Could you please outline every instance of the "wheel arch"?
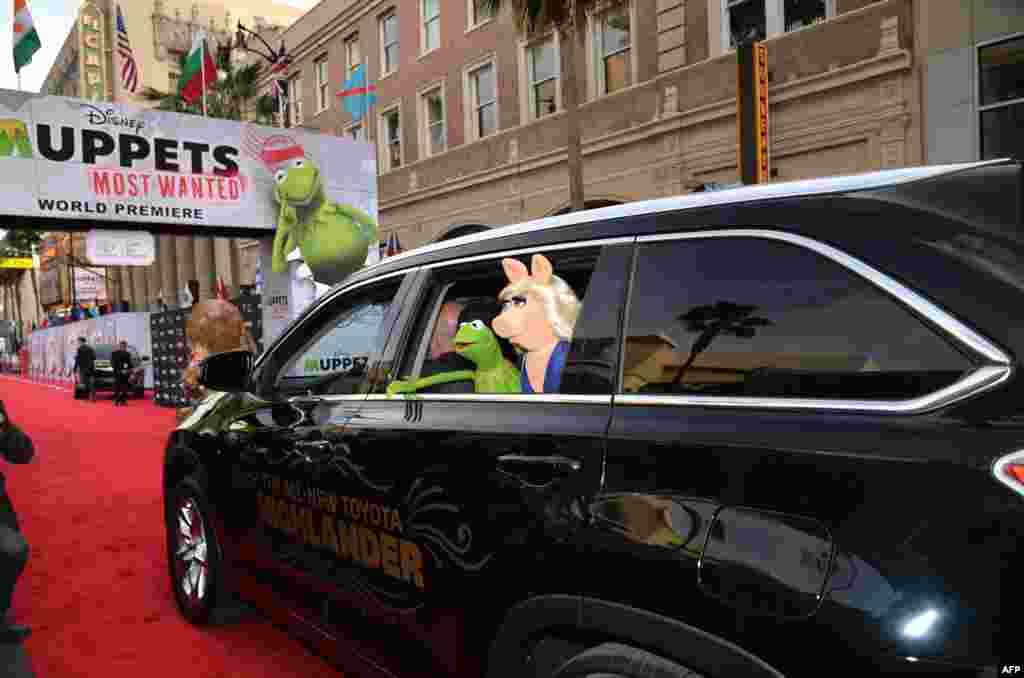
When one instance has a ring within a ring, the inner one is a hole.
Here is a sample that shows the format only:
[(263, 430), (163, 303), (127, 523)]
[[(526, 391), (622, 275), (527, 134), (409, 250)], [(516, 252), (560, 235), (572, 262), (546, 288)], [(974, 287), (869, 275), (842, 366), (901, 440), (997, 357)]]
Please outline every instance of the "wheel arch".
[(507, 614), (491, 647), (488, 658), (488, 678), (509, 678), (530, 674), (525, 650), (541, 637), (567, 631), (600, 637), (645, 649), (706, 676), (748, 676), (752, 678), (784, 678), (783, 674), (759, 658), (731, 642), (679, 621), (648, 611), (600, 599), (556, 595), (535, 597), (517, 604)]
[(198, 476), (198, 480), (205, 485), (206, 474), (199, 454), (193, 449), (182, 442), (173, 440), (165, 457), (163, 468), (163, 488), (165, 493), (187, 477), (194, 475)]

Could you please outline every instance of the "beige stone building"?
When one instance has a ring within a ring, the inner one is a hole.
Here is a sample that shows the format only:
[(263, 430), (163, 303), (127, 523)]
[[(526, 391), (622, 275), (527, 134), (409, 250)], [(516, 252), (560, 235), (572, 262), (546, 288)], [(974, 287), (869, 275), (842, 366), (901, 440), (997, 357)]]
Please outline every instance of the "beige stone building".
[[(983, 140), (1001, 152), (1021, 147), (1023, 96), (1007, 83), (1020, 82), (1022, 3), (1016, 0), (675, 0), (609, 1), (589, 22), (585, 50), (574, 55), (578, 77), (587, 205), (592, 206), (682, 194), (712, 183), (737, 182), (736, 67), (733, 32), (764, 38), (768, 49), (772, 180), (779, 181), (984, 157)], [(369, 139), (378, 148), (380, 213), (383, 236), (396, 232), (406, 250), (471, 227), (498, 226), (558, 213), (568, 208), (564, 118), (556, 36), (526, 40), (516, 34), (509, 16), (484, 17), (476, 0), (324, 0), (272, 39), (283, 39), (294, 61), (288, 74), (293, 100), (281, 123)], [(335, 93), (358, 63), (365, 65), (379, 98), (364, 120), (355, 124)], [(209, 246), (176, 245), (186, 254), (174, 262), (175, 282), (186, 279), (198, 261), (209, 261)], [(237, 279), (245, 280), (255, 266), (256, 250), (236, 248)], [(166, 277), (131, 283), (132, 299), (151, 299)], [(162, 257), (174, 255), (161, 238)], [(1004, 74), (985, 90), (993, 72)]]
[[(189, 51), (194, 30), (206, 29), (214, 46), (231, 43), (238, 23), (272, 36), (303, 14), (300, 10), (274, 0), (249, 0), (230, 2), (183, 0), (143, 0), (119, 3), (115, 0), (87, 0), (80, 5), (79, 15), (41, 88), (40, 92), (103, 101), (126, 101), (149, 106), (139, 95), (147, 86), (165, 92), (177, 89), (180, 55)], [(148, 267), (120, 267), (107, 269), (108, 301), (128, 301), (132, 311), (157, 309), (160, 298), (173, 308), (182, 289), (189, 287), (202, 298), (211, 297), (217, 277), (222, 277), (233, 295), (241, 285), (254, 285), (256, 274), (256, 242), (247, 239), (157, 236), (156, 264)], [(136, 94), (123, 89), (120, 78), (121, 61), (115, 55), (116, 7), (120, 5), (139, 72)], [(44, 305), (65, 306), (72, 296), (66, 289), (56, 304), (42, 292)]]
[[(941, 4), (914, 0), (823, 0), (796, 4), (787, 0), (633, 0), (627, 4), (610, 1), (589, 22), (584, 51), (574, 54), (580, 95), (586, 201), (593, 206), (681, 194), (708, 184), (737, 182), (736, 63), (732, 32), (749, 33), (767, 41), (770, 76), (770, 154), (773, 180), (788, 180), (920, 164), (925, 160), (920, 53), (917, 45), (922, 5)], [(473, 226), (497, 226), (559, 213), (568, 208), (568, 182), (565, 159), (566, 128), (559, 70), (557, 35), (526, 41), (516, 34), (510, 16), (484, 17), (476, 0), (324, 0), (281, 34), (295, 61), (288, 76), (296, 102), (287, 113), (287, 123), (371, 139), (378, 147), (380, 212), (384, 235), (395, 231), (406, 250)], [(364, 63), (379, 97), (367, 120), (354, 125), (335, 93), (357, 63)]]

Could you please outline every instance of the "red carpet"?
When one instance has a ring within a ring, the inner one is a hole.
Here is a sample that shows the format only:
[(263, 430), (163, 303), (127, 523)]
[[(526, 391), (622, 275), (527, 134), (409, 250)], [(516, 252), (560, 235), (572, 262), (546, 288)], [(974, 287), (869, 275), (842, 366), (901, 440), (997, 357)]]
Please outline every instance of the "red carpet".
[(163, 445), (174, 424), (173, 410), (156, 406), (149, 401), (130, 401), (128, 407), (115, 407), (106, 393), (97, 404), (73, 400), (70, 391), (0, 375), (0, 395), (12, 420), (32, 437), (37, 452), (34, 461), (21, 467), (2, 462), (9, 492), (31, 549), (30, 560), (15, 592), (12, 617), (33, 628), (33, 635), (23, 643), (38, 678), (180, 678), (313, 676), (341, 676), (289, 635), (259, 620), (204, 631), (191, 626), (179, 616), (173, 600), (166, 567), (160, 484)]

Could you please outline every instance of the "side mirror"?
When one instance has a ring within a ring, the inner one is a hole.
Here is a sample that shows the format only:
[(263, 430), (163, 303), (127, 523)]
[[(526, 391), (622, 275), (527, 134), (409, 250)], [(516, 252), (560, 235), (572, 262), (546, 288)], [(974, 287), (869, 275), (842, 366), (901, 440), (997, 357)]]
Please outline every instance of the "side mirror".
[(255, 360), (251, 352), (244, 350), (235, 350), (211, 355), (199, 364), (199, 383), (211, 391), (231, 392), (235, 393), (247, 390), (249, 383), (249, 378), (253, 368)]

